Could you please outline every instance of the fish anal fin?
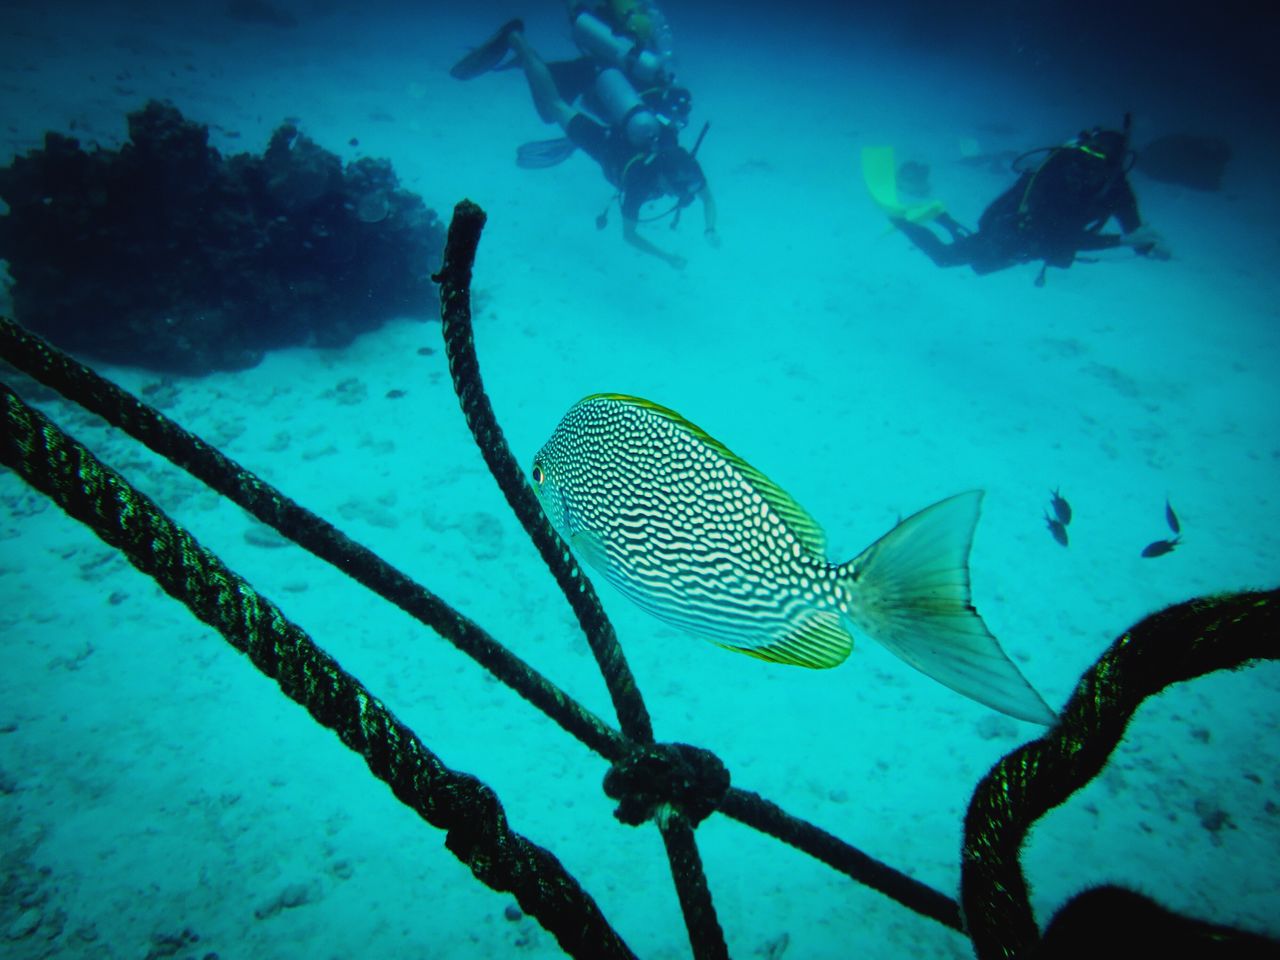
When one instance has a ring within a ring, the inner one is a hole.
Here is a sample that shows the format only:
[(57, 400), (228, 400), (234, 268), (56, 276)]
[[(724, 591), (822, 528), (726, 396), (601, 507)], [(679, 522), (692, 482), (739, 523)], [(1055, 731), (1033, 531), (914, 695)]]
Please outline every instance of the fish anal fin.
[(806, 667), (812, 669), (825, 669), (837, 666), (849, 656), (854, 641), (842, 623), (838, 614), (826, 611), (815, 611), (805, 616), (801, 622), (779, 639), (751, 647), (723, 644), (727, 648), (769, 662)]

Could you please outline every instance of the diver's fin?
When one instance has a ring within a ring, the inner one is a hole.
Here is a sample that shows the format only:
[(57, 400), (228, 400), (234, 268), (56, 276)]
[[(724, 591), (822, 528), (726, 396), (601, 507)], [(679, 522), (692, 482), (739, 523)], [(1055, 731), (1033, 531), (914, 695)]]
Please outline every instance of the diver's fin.
[(861, 166), (864, 182), (873, 200), (892, 218), (905, 220), (912, 223), (926, 222), (944, 212), (945, 206), (938, 200), (913, 204), (905, 203), (900, 200), (897, 189), (897, 172), (894, 148), (890, 146), (870, 146), (861, 149)]
[(472, 79), (498, 67), (509, 50), (509, 37), (512, 31), (523, 31), (523, 24), (521, 20), (515, 19), (506, 23), (491, 37), (486, 42), (474, 49), (455, 64), (449, 71), (451, 76), (460, 80)]
[(850, 596), (850, 616), (858, 627), (916, 669), (972, 699), (1022, 720), (1052, 725), (1057, 717), (1006, 655), (971, 603), (968, 558), (982, 499), (982, 491), (969, 491), (944, 500), (906, 519), (852, 561), (840, 567), (841, 583)]
[(727, 648), (770, 662), (819, 669), (835, 667), (848, 657), (853, 645), (853, 639), (842, 623), (839, 615), (831, 611), (812, 611), (804, 616), (798, 624), (780, 639), (760, 646), (750, 647), (721, 644)]
[(542, 169), (558, 165), (574, 153), (577, 148), (573, 141), (564, 137), (537, 141), (521, 144), (517, 149), (517, 166), (526, 169)]

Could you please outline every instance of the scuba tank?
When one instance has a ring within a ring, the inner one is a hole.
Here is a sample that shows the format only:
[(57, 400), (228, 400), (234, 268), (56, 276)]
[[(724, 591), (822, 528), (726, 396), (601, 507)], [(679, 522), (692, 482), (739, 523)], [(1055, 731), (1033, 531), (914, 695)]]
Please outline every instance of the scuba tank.
[(675, 60), (673, 32), (665, 17), (656, 6), (650, 5), (648, 14), (653, 24), (652, 46), (664, 63), (670, 66)]
[(672, 78), (663, 57), (644, 48), (642, 44), (617, 34), (605, 23), (593, 14), (579, 9), (572, 22), (571, 28), (573, 39), (582, 50), (593, 57), (622, 70), (640, 86), (666, 85)]
[(645, 149), (651, 146), (661, 131), (661, 123), (645, 106), (631, 84), (619, 69), (611, 67), (599, 72), (595, 84), (595, 92), (600, 102), (605, 118), (624, 131), (628, 141), (635, 147)]
[(674, 44), (672, 30), (662, 11), (653, 0), (610, 0), (609, 4), (614, 20), (626, 34), (633, 36), (645, 47), (659, 56), (671, 72), (674, 62)]

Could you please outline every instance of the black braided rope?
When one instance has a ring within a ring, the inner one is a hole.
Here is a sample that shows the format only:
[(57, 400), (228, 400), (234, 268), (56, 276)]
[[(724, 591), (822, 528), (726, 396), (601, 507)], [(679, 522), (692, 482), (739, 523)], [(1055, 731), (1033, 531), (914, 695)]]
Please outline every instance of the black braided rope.
[(1255, 660), (1280, 658), (1280, 589), (1201, 598), (1172, 606), (1147, 618), (1125, 632), (1083, 676), (1056, 725), (1048, 734), (1015, 750), (997, 763), (975, 790), (965, 820), (961, 897), (967, 927), (979, 959), (1032, 957), (1041, 941), (1019, 859), (1021, 846), (1033, 823), (1095, 777), (1102, 769), (1142, 701), (1171, 685), (1222, 669), (1235, 669)]
[[(473, 263), (486, 216), (476, 204), (465, 200), (457, 204), (449, 228), (441, 271), (434, 279), (440, 284), (443, 332), (451, 374), (464, 416), (491, 472), (512, 509), (553, 574), (578, 619), (605, 680), (624, 734), (641, 745), (654, 742), (649, 715), (611, 624), (607, 618), (592, 587), (566, 545), (549, 523), (507, 444), (484, 389), (475, 348), (470, 305), (470, 287)], [(693, 829), (678, 814), (660, 825), (694, 956), (711, 960), (727, 957), (727, 949), (703, 871)]]
[(955, 900), (919, 881), (892, 868), (808, 822), (793, 817), (771, 802), (754, 793), (731, 787), (720, 806), (721, 813), (761, 832), (774, 837), (804, 852), (854, 880), (877, 891), (919, 914), (958, 932), (964, 932), (959, 906)]
[(597, 753), (613, 760), (625, 755), (625, 740), (615, 731), (477, 625), (433, 593), (322, 518), (304, 508), (181, 426), (6, 318), (0, 317), (0, 357), (123, 431), (223, 495), (260, 520), (440, 634)]
[(397, 798), (434, 826), (446, 830), (446, 845), (487, 887), (513, 893), (523, 909), (550, 931), (569, 954), (583, 958), (629, 958), (634, 956), (586, 894), (553, 854), (511, 830), (496, 794), (475, 777), (449, 769), (383, 705), (274, 606), (117, 474), (0, 382), (4, 417), (0, 432), (0, 460), (129, 559), (131, 563), (218, 632), (318, 722), (336, 733), (344, 744), (364, 757), (372, 773), (389, 785)]
[(728, 960), (728, 950), (712, 901), (694, 834), (694, 829), (682, 812), (673, 807), (669, 815), (660, 815), (658, 821), (694, 957), (700, 960)]
[[(630, 757), (633, 745), (501, 645), (470, 620), (368, 550), (157, 411), (6, 318), (0, 317), (0, 357), (186, 470), (260, 520), (432, 628), (495, 675), (576, 738), (615, 764)], [(927, 917), (959, 915), (955, 902), (750, 792), (730, 789), (722, 812), (777, 837), (859, 882), (868, 884)], [(939, 911), (928, 906), (936, 900), (950, 906)]]
[(475, 347), (470, 306), (470, 287), (473, 264), (486, 217), (480, 206), (465, 200), (456, 205), (448, 232), (441, 270), (433, 279), (439, 284), (442, 309), (442, 329), (451, 376), (466, 421), (489, 468), (513, 512), (526, 531), (572, 607), (605, 680), (623, 732), (632, 740), (643, 744), (653, 741), (652, 725), (640, 693), (612, 627), (589, 580), (584, 575), (568, 547), (549, 524), (508, 445), (483, 386)]

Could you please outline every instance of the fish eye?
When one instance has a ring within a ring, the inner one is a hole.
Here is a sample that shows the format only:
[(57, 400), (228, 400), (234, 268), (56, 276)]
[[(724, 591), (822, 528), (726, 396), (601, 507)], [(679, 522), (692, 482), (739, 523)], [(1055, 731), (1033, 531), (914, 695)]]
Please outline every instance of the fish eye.
[(545, 479), (544, 471), (536, 462), (532, 469), (532, 477), (535, 484), (541, 486)]

